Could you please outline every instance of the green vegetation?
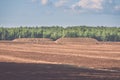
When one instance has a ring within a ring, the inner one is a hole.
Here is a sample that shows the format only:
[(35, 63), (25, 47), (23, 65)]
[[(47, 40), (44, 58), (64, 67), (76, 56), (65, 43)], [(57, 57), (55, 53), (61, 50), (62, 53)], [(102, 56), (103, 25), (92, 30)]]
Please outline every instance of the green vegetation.
[(53, 26), (49, 27), (43, 26), (45, 27), (18, 27), (6, 28), (0, 27), (0, 40), (12, 40), (16, 38), (50, 38), (54, 40), (55, 40), (62, 37), (85, 37), (94, 38), (100, 41), (120, 41), (120, 27), (102, 27), (104, 26), (99, 27), (95, 27), (81, 26), (76, 26), (68, 27), (64, 28), (59, 26)]

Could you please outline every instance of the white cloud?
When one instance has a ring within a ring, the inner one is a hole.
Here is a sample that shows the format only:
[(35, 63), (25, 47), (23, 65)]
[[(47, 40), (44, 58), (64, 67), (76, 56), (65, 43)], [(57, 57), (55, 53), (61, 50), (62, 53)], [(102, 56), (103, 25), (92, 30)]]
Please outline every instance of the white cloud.
[(120, 5), (118, 5), (114, 7), (116, 9), (114, 10), (120, 11)]
[(76, 8), (77, 7), (88, 9), (94, 9), (98, 10), (99, 9), (103, 9), (102, 4), (103, 0), (81, 0), (75, 4), (72, 5), (72, 9)]
[(48, 2), (48, 0), (41, 0), (41, 3), (42, 5), (46, 5)]
[(64, 5), (64, 4), (68, 2), (68, 0), (59, 0), (59, 1), (55, 3), (55, 7), (60, 7)]
[(39, 2), (44, 6), (45, 4), (45, 6), (53, 8), (53, 7), (57, 8), (61, 7), (60, 8), (67, 12), (68, 11), (70, 11), (74, 13), (74, 12), (77, 13), (104, 13), (109, 14), (113, 13), (111, 14), (115, 13), (119, 13), (118, 12), (120, 13), (120, 6), (119, 3), (120, 5), (120, 0), (77, 0), (79, 1), (75, 0), (30, 0), (33, 2)]

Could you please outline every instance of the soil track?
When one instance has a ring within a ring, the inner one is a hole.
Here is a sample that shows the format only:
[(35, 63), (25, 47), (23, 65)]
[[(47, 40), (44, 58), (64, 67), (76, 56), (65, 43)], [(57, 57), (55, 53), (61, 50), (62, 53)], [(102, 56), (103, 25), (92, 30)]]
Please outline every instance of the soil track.
[[(60, 71), (60, 75), (56, 75), (57, 77), (55, 78), (52, 76), (47, 77), (45, 80), (59, 80), (57, 79), (64, 80), (106, 80), (119, 80), (120, 78), (120, 47), (119, 42), (114, 44), (115, 43), (98, 43), (97, 41), (97, 45), (95, 41), (95, 43), (81, 44), (80, 43), (78, 44), (55, 44), (54, 42), (50, 44), (48, 44), (44, 43), (44, 44), (33, 42), (10, 41), (5, 41), (0, 42), (0, 63), (1, 61), (0, 66), (4, 64), (5, 64), (6, 68), (7, 70), (7, 66), (6, 65), (10, 65), (13, 67), (19, 67), (21, 70), (23, 69), (18, 66), (25, 65), (30, 65), (25, 67), (24, 67), (23, 71), (24, 70), (28, 67), (29, 68), (32, 64), (33, 69), (31, 69), (33, 72), (36, 72), (36, 70), (34, 71), (34, 67), (37, 65), (41, 66), (44, 65), (44, 66), (49, 64), (51, 67), (55, 67), (56, 64), (56, 68), (55, 70), (52, 68), (54, 72), (55, 72), (57, 68), (59, 73)], [(40, 77), (42, 77), (42, 75), (50, 75), (50, 73), (46, 73), (46, 71), (42, 70), (42, 72), (40, 72), (36, 75), (39, 75), (38, 78), (32, 78), (31, 76), (30, 80), (39, 80)], [(77, 66), (76, 67), (72, 67), (71, 73), (68, 73), (71, 69), (70, 67), (64, 67), (63, 63), (64, 64), (73, 66)], [(2, 75), (1, 73), (0, 76), (5, 80), (9, 80), (4, 77), (7, 73), (6, 70), (5, 73)], [(15, 72), (17, 77), (19, 76), (17, 75), (24, 75), (29, 73), (27, 72), (22, 74), (22, 72), (19, 73)], [(62, 68), (67, 71), (65, 72), (68, 76), (62, 75), (64, 72), (59, 70), (63, 69)], [(14, 70), (10, 69), (10, 72), (13, 77), (14, 74)], [(79, 72), (79, 70), (83, 70), (83, 73), (82, 75), (78, 75), (82, 73), (82, 72)], [(3, 71), (5, 70), (4, 66), (0, 71), (3, 70)], [(59, 76), (61, 75), (65, 78), (58, 77)], [(28, 75), (32, 75), (31, 71)], [(89, 71), (89, 70), (93, 71), (92, 73), (90, 72)], [(23, 80), (27, 80), (28, 79), (24, 79), (20, 78)], [(104, 71), (108, 72), (105, 74), (104, 74), (105, 72)], [(14, 64), (10, 62), (15, 62)], [(103, 71), (101, 72), (99, 74), (99, 71)], [(75, 70), (78, 69), (78, 72)], [(73, 74), (74, 73), (78, 73), (77, 74)], [(61, 67), (58, 66), (62, 65), (61, 66)], [(85, 75), (85, 76), (83, 75), (84, 73)], [(73, 75), (75, 76), (73, 77), (72, 75)], [(5, 63), (8, 62), (10, 63)], [(85, 69), (85, 74), (84, 72)], [(45, 72), (46, 74), (43, 73)], [(51, 79), (46, 79), (49, 78)], [(11, 80), (13, 79), (8, 79)], [(97, 74), (96, 72), (97, 70)]]

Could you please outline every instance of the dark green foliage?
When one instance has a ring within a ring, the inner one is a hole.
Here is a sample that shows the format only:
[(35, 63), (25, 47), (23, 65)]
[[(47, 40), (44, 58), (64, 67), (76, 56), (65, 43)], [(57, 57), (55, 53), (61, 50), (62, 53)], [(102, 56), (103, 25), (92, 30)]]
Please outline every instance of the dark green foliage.
[(55, 40), (62, 37), (85, 37), (94, 38), (100, 41), (120, 41), (120, 27), (95, 27), (79, 26), (74, 26), (65, 28), (58, 26), (53, 26), (49, 27), (43, 26), (41, 27), (26, 27), (6, 28), (0, 27), (0, 40), (12, 40), (16, 38), (50, 38), (54, 40)]

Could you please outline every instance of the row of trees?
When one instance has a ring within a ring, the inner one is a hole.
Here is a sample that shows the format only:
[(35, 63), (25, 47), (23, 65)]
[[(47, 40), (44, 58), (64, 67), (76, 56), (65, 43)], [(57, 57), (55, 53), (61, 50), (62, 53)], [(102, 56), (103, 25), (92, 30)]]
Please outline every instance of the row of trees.
[(16, 27), (8, 28), (0, 27), (0, 40), (12, 40), (16, 38), (50, 38), (54, 40), (55, 40), (62, 37), (85, 37), (94, 38), (100, 41), (120, 41), (120, 27), (102, 27), (104, 26), (98, 27), (94, 27), (82, 26), (78, 26), (66, 27), (66, 28), (58, 26), (54, 26), (48, 27), (44, 26), (42, 27)]

